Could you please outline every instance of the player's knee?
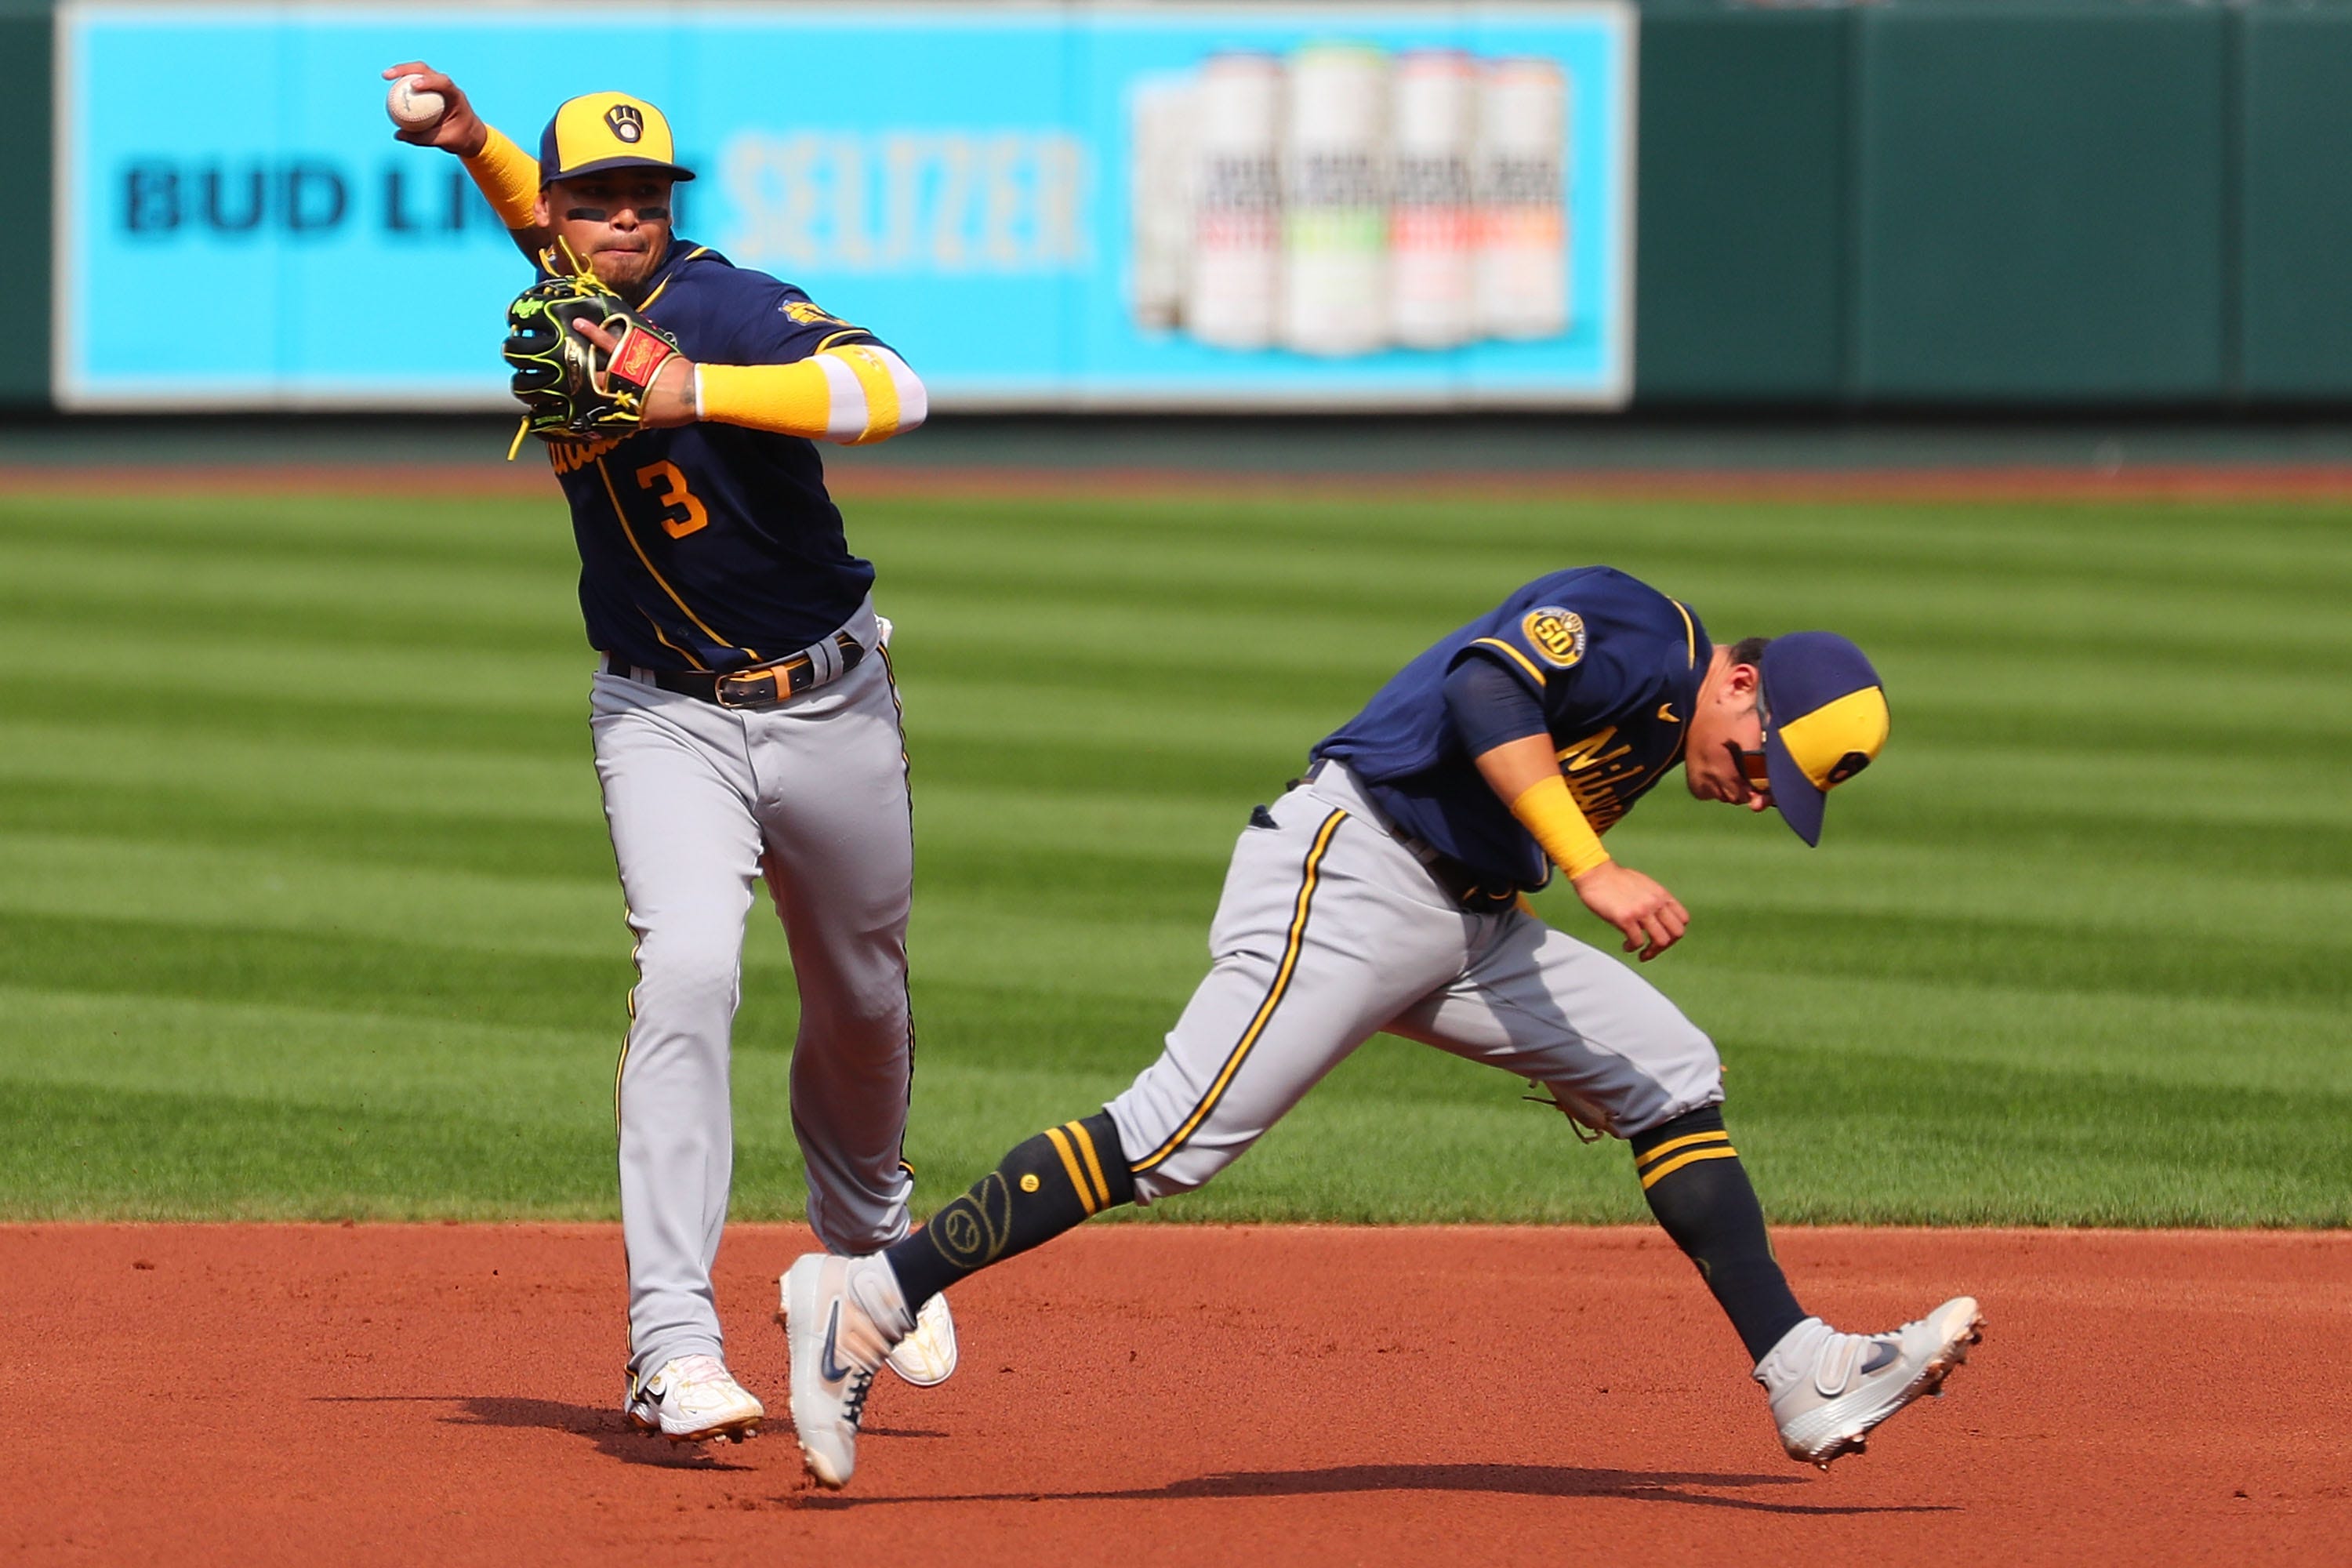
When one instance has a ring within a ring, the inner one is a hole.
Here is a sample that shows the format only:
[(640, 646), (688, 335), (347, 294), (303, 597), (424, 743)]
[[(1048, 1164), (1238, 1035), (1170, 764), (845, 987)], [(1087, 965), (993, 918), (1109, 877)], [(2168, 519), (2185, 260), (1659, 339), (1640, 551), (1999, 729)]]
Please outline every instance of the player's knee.
[(1686, 1025), (1667, 1047), (1657, 1052), (1648, 1073), (1651, 1090), (1641, 1106), (1627, 1108), (1629, 1112), (1617, 1120), (1620, 1135), (1637, 1141), (1646, 1132), (1685, 1115), (1719, 1105), (1723, 1099), (1723, 1064), (1710, 1037), (1694, 1026)]
[(723, 931), (688, 926), (647, 935), (639, 944), (635, 957), (639, 976), (636, 993), (641, 1013), (647, 1003), (693, 1005), (732, 1005), (739, 984), (740, 950)]
[(1231, 1164), (1239, 1152), (1226, 1152), (1188, 1144), (1158, 1163), (1136, 1172), (1134, 1179), (1138, 1204), (1144, 1204), (1202, 1188)]
[(804, 1027), (824, 1037), (845, 1041), (892, 1041), (903, 1038), (908, 1031), (908, 995), (903, 974), (887, 981), (813, 994), (814, 988), (804, 986), (800, 996)]

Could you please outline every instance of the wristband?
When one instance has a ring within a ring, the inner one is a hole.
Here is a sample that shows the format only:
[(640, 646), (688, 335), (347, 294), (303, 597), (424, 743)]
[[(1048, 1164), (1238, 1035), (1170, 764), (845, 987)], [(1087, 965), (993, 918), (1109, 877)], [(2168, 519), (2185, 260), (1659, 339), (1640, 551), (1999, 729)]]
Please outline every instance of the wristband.
[(1571, 879), (1612, 860), (1599, 837), (1576, 803), (1563, 777), (1556, 773), (1530, 785), (1510, 803), (1509, 811), (1538, 842), (1545, 853)]

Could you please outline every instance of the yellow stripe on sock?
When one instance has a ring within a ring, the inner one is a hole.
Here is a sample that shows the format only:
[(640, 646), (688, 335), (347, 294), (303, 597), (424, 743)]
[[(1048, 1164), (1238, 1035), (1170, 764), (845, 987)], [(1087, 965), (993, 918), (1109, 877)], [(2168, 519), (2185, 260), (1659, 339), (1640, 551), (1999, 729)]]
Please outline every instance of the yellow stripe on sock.
[(1060, 1128), (1050, 1128), (1045, 1131), (1064, 1166), (1074, 1189), (1089, 1216), (1097, 1212), (1099, 1205), (1096, 1201), (1080, 1169), (1076, 1157), (1068, 1140)]
[(1090, 1134), (1082, 1122), (1075, 1121), (1066, 1125), (1084, 1158), (1087, 1170), (1094, 1184), (1100, 1204), (1108, 1205), (1110, 1196), (1097, 1150)]
[(1738, 1158), (1736, 1150), (1728, 1146), (1698, 1148), (1688, 1152), (1652, 1170), (1642, 1177), (1641, 1184), (1645, 1191), (1668, 1175), (1688, 1164), (1702, 1161)]
[(1708, 1142), (1727, 1142), (1730, 1138), (1727, 1130), (1712, 1130), (1672, 1140), (1654, 1147), (1637, 1158), (1637, 1167), (1646, 1166), (1675, 1152), (1693, 1145)]

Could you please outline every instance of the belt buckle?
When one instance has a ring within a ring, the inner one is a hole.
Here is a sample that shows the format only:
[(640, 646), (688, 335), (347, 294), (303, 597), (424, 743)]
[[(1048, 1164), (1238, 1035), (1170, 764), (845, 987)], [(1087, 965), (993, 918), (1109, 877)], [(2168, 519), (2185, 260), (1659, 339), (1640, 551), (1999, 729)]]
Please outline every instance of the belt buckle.
[[(714, 684), (714, 700), (723, 708), (749, 710), (762, 710), (775, 707), (807, 689), (813, 681), (814, 663), (804, 656), (796, 656), (793, 658), (718, 677)], [(763, 688), (756, 697), (746, 700), (730, 700), (729, 681), (742, 682), (759, 680)]]
[[(714, 683), (713, 695), (718, 705), (729, 710), (759, 710), (775, 706), (780, 700), (771, 670), (774, 667), (763, 667), (751, 670), (734, 672), (719, 676)], [(739, 700), (733, 693), (755, 682), (751, 694)]]

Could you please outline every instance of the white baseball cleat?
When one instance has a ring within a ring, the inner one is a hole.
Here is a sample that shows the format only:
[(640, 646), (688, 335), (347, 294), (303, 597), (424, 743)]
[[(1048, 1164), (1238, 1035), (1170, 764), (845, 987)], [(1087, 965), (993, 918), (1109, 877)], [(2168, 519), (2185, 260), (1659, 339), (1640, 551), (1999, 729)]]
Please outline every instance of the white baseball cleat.
[(1984, 1324), (1974, 1298), (1961, 1297), (1946, 1302), (1921, 1319), (1883, 1334), (1863, 1335), (1836, 1332), (1817, 1318), (1809, 1318), (1789, 1331), (1756, 1367), (1753, 1376), (1765, 1387), (1784, 1448), (1791, 1458), (1826, 1470), (1833, 1458), (1864, 1450), (1867, 1433), (1921, 1395), (1938, 1393), (1945, 1377), (1966, 1360), (1968, 1346), (1979, 1342)]
[(633, 1426), (650, 1435), (656, 1432), (677, 1443), (725, 1438), (738, 1443), (756, 1434), (765, 1415), (763, 1405), (737, 1383), (719, 1360), (707, 1353), (671, 1359), (638, 1384), (626, 1403), (626, 1416)]
[(916, 1315), (914, 1329), (887, 1356), (887, 1364), (903, 1381), (919, 1387), (933, 1387), (947, 1381), (959, 1365), (959, 1349), (954, 1324), (943, 1292), (931, 1296)]
[(835, 1489), (846, 1485), (855, 1470), (856, 1442), (866, 1399), (886, 1357), (916, 1326), (887, 1261), (877, 1255), (852, 1259), (814, 1253), (799, 1258), (782, 1278), (779, 1318), (786, 1331), (791, 1373), (791, 1410), (805, 1468), (820, 1485)]

